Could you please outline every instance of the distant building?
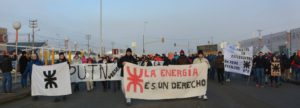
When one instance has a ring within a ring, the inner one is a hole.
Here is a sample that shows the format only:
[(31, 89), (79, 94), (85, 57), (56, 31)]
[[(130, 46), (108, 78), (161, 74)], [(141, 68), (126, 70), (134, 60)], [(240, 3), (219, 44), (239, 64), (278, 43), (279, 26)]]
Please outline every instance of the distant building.
[(263, 46), (265, 46), (274, 53), (283, 52), (284, 52), (287, 54), (289, 54), (295, 52), (300, 49), (300, 28), (295, 28), (297, 29), (293, 29), (288, 32), (289, 31), (286, 31), (275, 33), (270, 34), (262, 36), (262, 38), (260, 38), (258, 37), (240, 41), (239, 43), (241, 47), (248, 47), (253, 46), (254, 50), (254, 54), (256, 54), (261, 50)]
[[(5, 28), (0, 28), (0, 44), (6, 44), (8, 40), (7, 37), (7, 29)], [(1, 50), (6, 50), (6, 47), (4, 46), (0, 46), (0, 50), (3, 51)]]

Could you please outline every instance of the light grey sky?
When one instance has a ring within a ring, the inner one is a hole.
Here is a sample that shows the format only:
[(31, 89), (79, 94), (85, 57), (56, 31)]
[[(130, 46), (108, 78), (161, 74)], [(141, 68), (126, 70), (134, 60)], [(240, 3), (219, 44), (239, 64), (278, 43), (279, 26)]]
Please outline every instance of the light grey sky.
[[(106, 50), (111, 49), (111, 42), (115, 43), (114, 47), (121, 48), (129, 47), (133, 41), (137, 42), (137, 51), (142, 52), (142, 38), (144, 21), (147, 21), (145, 36), (146, 42), (160, 40), (161, 37), (165, 37), (166, 42), (163, 44), (158, 42), (146, 45), (146, 53), (164, 53), (176, 51), (183, 49), (187, 51), (188, 42), (190, 42), (190, 48), (196, 53), (196, 45), (205, 44), (213, 38), (215, 44), (223, 41), (227, 41), (233, 43), (244, 39), (251, 38), (257, 29), (264, 29), (263, 34), (274, 33), (294, 28), (300, 27), (300, 1), (298, 0), (219, 0), (103, 0), (103, 33)], [(23, 24), (20, 33), (20, 41), (27, 41), (27, 33), (32, 32), (29, 28), (29, 19), (37, 19), (40, 30), (36, 33), (38, 41), (48, 40), (51, 45), (55, 47), (63, 47), (63, 39), (69, 36), (71, 43), (77, 41), (80, 45), (80, 49), (87, 49), (85, 34), (92, 34), (91, 46), (98, 51), (99, 47), (99, 32), (100, 4), (99, 0), (26, 0), (22, 1), (18, 0), (0, 0), (0, 27), (4, 27), (8, 28), (10, 42), (14, 41), (14, 31), (12, 27), (12, 22), (19, 21)], [(173, 47), (175, 42), (178, 47)]]

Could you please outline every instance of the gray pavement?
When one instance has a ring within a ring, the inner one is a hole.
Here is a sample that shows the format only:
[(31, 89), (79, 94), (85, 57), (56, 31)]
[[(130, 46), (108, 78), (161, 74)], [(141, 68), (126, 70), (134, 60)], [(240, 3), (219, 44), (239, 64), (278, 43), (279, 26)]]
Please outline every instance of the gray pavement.
[[(196, 98), (179, 99), (165, 100), (148, 101), (144, 100), (133, 100), (131, 106), (126, 106), (125, 101), (124, 95), (119, 91), (115, 92), (111, 91), (103, 92), (101, 88), (101, 85), (97, 85), (97, 89), (92, 92), (88, 92), (82, 87), (80, 92), (76, 92), (69, 96), (67, 96), (67, 100), (56, 103), (53, 103), (54, 97), (41, 97), (36, 101), (32, 101), (32, 97), (29, 97), (9, 103), (0, 105), (1, 108), (62, 108), (123, 108), (298, 108), (300, 105), (299, 101), (300, 99), (300, 86), (288, 83), (284, 83), (283, 85), (278, 88), (268, 87), (260, 88), (256, 88), (254, 82), (247, 85), (246, 80), (237, 79), (233, 79), (230, 83), (226, 83), (225, 85), (221, 85), (215, 81), (209, 81), (208, 88), (208, 96), (209, 100), (206, 101)], [(80, 85), (84, 88), (84, 83)]]

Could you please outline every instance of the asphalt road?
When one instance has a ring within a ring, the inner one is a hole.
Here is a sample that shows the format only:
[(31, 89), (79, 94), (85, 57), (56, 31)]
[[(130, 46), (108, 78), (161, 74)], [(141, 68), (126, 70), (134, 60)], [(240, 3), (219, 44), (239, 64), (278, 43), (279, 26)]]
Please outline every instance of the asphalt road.
[[(143, 100), (133, 100), (131, 106), (126, 106), (124, 96), (121, 91), (114, 92), (112, 91), (103, 92), (100, 85), (96, 86), (99, 87), (92, 92), (87, 92), (83, 87), (80, 92), (73, 93), (72, 95), (68, 96), (66, 101), (64, 101), (53, 103), (54, 97), (41, 97), (36, 101), (32, 101), (31, 97), (5, 104), (0, 106), (0, 108), (300, 108), (300, 86), (287, 83), (284, 84), (278, 88), (267, 87), (261, 88), (256, 88), (254, 82), (247, 85), (246, 80), (236, 79), (224, 85), (221, 85), (215, 81), (209, 81), (208, 86), (208, 100), (206, 101), (196, 98), (179, 99), (167, 100), (147, 101)], [(84, 84), (81, 85), (84, 87)]]

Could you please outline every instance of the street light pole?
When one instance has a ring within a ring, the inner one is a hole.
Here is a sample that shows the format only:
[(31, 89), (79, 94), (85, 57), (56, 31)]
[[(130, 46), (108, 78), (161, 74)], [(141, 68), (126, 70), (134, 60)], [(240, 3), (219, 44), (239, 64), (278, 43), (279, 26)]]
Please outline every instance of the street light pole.
[(37, 20), (30, 20), (29, 23), (30, 24), (29, 27), (32, 28), (32, 48), (34, 52), (34, 31), (35, 33), (34, 29), (38, 27), (37, 22)]
[(87, 40), (88, 42), (87, 47), (88, 45), (88, 54), (90, 54), (90, 43), (91, 35), (87, 34), (89, 35), (86, 35)]
[(21, 23), (20, 22), (16, 22), (13, 24), (13, 28), (16, 30), (16, 34), (15, 47), (16, 58), (15, 69), (15, 82), (17, 80), (17, 76), (18, 62), (18, 31), (21, 27)]
[(143, 36), (143, 54), (145, 54), (145, 36), (146, 24), (149, 22), (145, 21), (144, 23)]
[(103, 36), (102, 27), (103, 29), (102, 24), (102, 12), (103, 8), (102, 5), (102, 0), (100, 0), (100, 55), (103, 55), (104, 53), (104, 47), (103, 40)]

